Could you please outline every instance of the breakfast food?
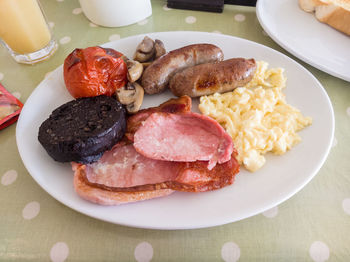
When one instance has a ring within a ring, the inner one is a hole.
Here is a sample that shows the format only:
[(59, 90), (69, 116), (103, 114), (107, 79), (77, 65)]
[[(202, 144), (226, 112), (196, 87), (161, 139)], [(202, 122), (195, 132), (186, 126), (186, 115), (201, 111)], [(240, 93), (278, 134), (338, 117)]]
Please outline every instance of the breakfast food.
[(137, 46), (134, 56), (134, 60), (144, 63), (145, 62), (150, 62), (158, 58), (166, 53), (166, 50), (162, 41), (158, 39), (154, 41), (150, 38), (147, 36), (145, 36), (141, 43)]
[(316, 7), (316, 6), (327, 5), (329, 2), (329, 0), (298, 0), (298, 1), (300, 8), (307, 12), (314, 12)]
[[(74, 97), (87, 96), (67, 103), (55, 110), (39, 129), (39, 141), (55, 160), (63, 162), (70, 161), (74, 172), (74, 188), (78, 195), (91, 202), (106, 205), (116, 205), (166, 196), (176, 191), (201, 192), (218, 189), (232, 184), (241, 164), (251, 171), (259, 169), (265, 163), (264, 153), (271, 151), (277, 154), (282, 154), (301, 139), (295, 132), (312, 123), (310, 118), (303, 117), (298, 110), (287, 104), (282, 90), (286, 82), (282, 69), (268, 69), (267, 63), (261, 62), (256, 63), (254, 59), (234, 58), (223, 61), (223, 52), (219, 47), (209, 44), (196, 44), (183, 47), (166, 53), (162, 42), (145, 37), (138, 46), (133, 61), (111, 49), (96, 47), (76, 50), (66, 58), (64, 66), (64, 75), (67, 88)], [(182, 97), (170, 99), (158, 106), (140, 110), (144, 95), (144, 89), (147, 94), (161, 93), (167, 86), (176, 95)], [(192, 101), (190, 96), (195, 97), (201, 96), (199, 108), (203, 115), (191, 112)], [(146, 69), (144, 63), (151, 63)]]
[(89, 97), (103, 95), (111, 96), (119, 88), (125, 85), (127, 81), (127, 66), (122, 58), (122, 54), (112, 49), (97, 47), (90, 47), (83, 49), (76, 49), (64, 60), (64, 80), (67, 89), (74, 98), (85, 97)]
[(325, 23), (342, 32), (350, 36), (350, 0), (299, 0), (299, 5), (304, 11), (309, 12), (314, 12), (317, 19), (321, 22)]
[(218, 121), (232, 138), (238, 153), (237, 158), (238, 162), (246, 167), (249, 171), (256, 171), (264, 165), (266, 158), (262, 155), (268, 152), (272, 152), (279, 155), (284, 153), (301, 140), (300, 136), (296, 132), (311, 124), (312, 121), (310, 117), (304, 117), (299, 110), (288, 104), (282, 91), (286, 84), (286, 79), (283, 75), (283, 69), (268, 69), (268, 64), (265, 62), (258, 62), (258, 68), (253, 78), (246, 86), (224, 94), (217, 94), (201, 97), (199, 108), (202, 113), (211, 117)]
[(180, 71), (188, 67), (194, 66), (200, 64), (220, 61), (223, 60), (223, 54), (222, 50), (218, 47), (214, 45), (210, 44), (195, 44), (193, 45), (189, 45), (172, 51), (162, 56), (157, 59), (146, 68), (142, 76), (141, 81), (141, 85), (144, 89), (147, 94), (156, 94), (164, 91), (167, 86), (170, 79), (175, 73)]
[(193, 97), (195, 97), (212, 94), (216, 92), (224, 93), (223, 92), (231, 91), (239, 86), (243, 86), (251, 80), (256, 70), (256, 64), (254, 59), (234, 58), (220, 62), (201, 64), (196, 66), (190, 67), (182, 71), (175, 74), (170, 80), (169, 87), (173, 94), (177, 96), (187, 95)]
[(115, 205), (149, 199), (162, 196), (167, 195), (175, 191), (198, 192), (202, 192), (219, 189), (233, 183), (235, 175), (239, 172), (239, 166), (237, 161), (234, 156), (228, 161), (222, 164), (218, 164), (211, 170), (207, 170), (207, 162), (203, 161), (190, 162), (181, 162), (154, 160), (143, 156), (136, 151), (132, 144), (128, 144), (124, 142), (120, 142), (112, 148), (112, 150), (106, 152), (98, 162), (86, 165), (73, 164), (74, 176), (74, 187), (77, 193), (83, 198), (92, 202), (107, 205)]
[(207, 170), (207, 162), (200, 161), (188, 163), (186, 162), (175, 162), (154, 160), (146, 158), (137, 153), (132, 145), (123, 145), (119, 144), (110, 151), (107, 151), (100, 161), (90, 165), (79, 165), (73, 164), (74, 176), (74, 187), (78, 195), (87, 200), (96, 203), (104, 205), (116, 205), (144, 200), (169, 195), (175, 191), (202, 192), (219, 189), (233, 183), (235, 176), (239, 171), (239, 165), (234, 157), (225, 163), (216, 165), (211, 171)]
[(96, 96), (98, 97), (81, 98), (71, 101), (62, 105), (53, 111), (47, 120), (42, 123), (39, 129), (38, 140), (53, 159), (60, 162), (68, 162), (73, 161), (81, 163), (90, 163), (99, 159), (105, 151), (111, 149), (124, 135), (126, 128), (125, 110), (117, 100), (107, 96)]
[[(189, 163), (170, 161), (163, 161), (145, 157), (137, 152), (131, 143), (121, 142), (114, 146), (111, 150), (106, 152), (101, 159), (97, 162), (78, 167), (78, 172), (83, 172), (87, 183), (91, 186), (97, 187), (116, 192), (128, 192), (145, 191), (161, 189), (171, 189), (179, 191), (196, 192), (212, 190), (220, 188), (226, 184), (226, 179), (231, 181), (238, 166), (234, 157), (224, 164), (217, 165), (214, 169), (209, 171), (206, 167), (207, 163), (204, 161), (200, 161)], [(231, 168), (235, 164), (235, 169)]]
[(92, 186), (86, 183), (86, 179), (83, 172), (84, 166), (78, 165), (73, 166), (74, 176), (74, 180), (73, 182), (76, 193), (82, 198), (93, 203), (104, 205), (117, 205), (139, 201), (150, 199), (154, 198), (167, 196), (174, 192), (174, 190), (168, 189), (163, 189), (143, 191), (115, 192), (98, 187)]
[(139, 62), (135, 60), (126, 59), (127, 71), (127, 78), (130, 83), (134, 83), (135, 82), (142, 76), (143, 70), (143, 65)]
[(145, 156), (153, 159), (182, 162), (193, 162), (199, 160), (204, 161), (208, 161), (208, 169), (211, 170), (218, 163), (224, 163), (230, 160), (233, 149), (232, 139), (217, 122), (210, 118), (193, 112), (181, 114), (161, 113), (153, 113), (146, 119), (136, 132), (134, 136), (134, 146), (137, 152)]
[(177, 172), (178, 167), (176, 162), (166, 161), (161, 161), (146, 157), (138, 153), (135, 149), (132, 143), (123, 142), (118, 143), (109, 151), (105, 153), (99, 161), (85, 166), (84, 171), (87, 182), (91, 185), (107, 189), (108, 188), (112, 189), (115, 191), (136, 191), (141, 189), (146, 190), (151, 190), (155, 189), (153, 185), (173, 180)]
[(132, 114), (138, 112), (142, 104), (144, 96), (144, 91), (142, 87), (137, 83), (128, 82), (127, 85), (124, 86), (118, 89), (117, 88), (116, 95), (117, 97), (119, 102), (124, 105), (128, 113)]
[(156, 107), (153, 107), (141, 110), (136, 114), (128, 117), (127, 122), (127, 130), (125, 135), (130, 141), (134, 141), (134, 134), (148, 117), (153, 113), (157, 112), (174, 113), (172, 114), (181, 113), (186, 113), (191, 112), (192, 101), (190, 97), (186, 96), (181, 97), (176, 99), (174, 98), (167, 101)]
[[(97, 162), (85, 165), (73, 163), (72, 166), (74, 173), (74, 187), (77, 193), (83, 198), (92, 202), (104, 205), (115, 205), (149, 199), (168, 195), (175, 191), (200, 192), (218, 189), (233, 183), (235, 175), (239, 172), (239, 166), (235, 156), (236, 152), (232, 150), (228, 159), (224, 164), (217, 164), (210, 171), (207, 167), (209, 162), (205, 161), (185, 162), (157, 160), (151, 157), (147, 157), (139, 153), (136, 149), (132, 141), (125, 139), (118, 143), (110, 150), (105, 152), (101, 158)], [(190, 116), (191, 102), (189, 96), (176, 99), (171, 99), (157, 107), (142, 110), (131, 116), (133, 120), (129, 122), (131, 126), (129, 131), (130, 137), (134, 137), (133, 133), (137, 132), (142, 126), (142, 122), (158, 112), (170, 112), (181, 115), (187, 112)], [(204, 139), (210, 135), (207, 134), (197, 133), (197, 140), (200, 138)], [(187, 152), (179, 148), (181, 154), (186, 154)], [(174, 135), (169, 133), (169, 139)], [(173, 129), (170, 125), (168, 129)], [(210, 147), (209, 140), (208, 141), (208, 147)]]

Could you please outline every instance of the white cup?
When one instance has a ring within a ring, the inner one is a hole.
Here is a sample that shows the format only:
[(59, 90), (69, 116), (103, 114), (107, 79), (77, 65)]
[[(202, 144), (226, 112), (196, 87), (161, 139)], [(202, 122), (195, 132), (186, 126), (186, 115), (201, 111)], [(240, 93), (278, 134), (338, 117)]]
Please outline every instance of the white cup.
[(92, 22), (98, 25), (109, 27), (119, 27), (129, 25), (140, 21), (152, 15), (152, 9), (150, 0), (79, 0), (82, 9), (86, 17)]

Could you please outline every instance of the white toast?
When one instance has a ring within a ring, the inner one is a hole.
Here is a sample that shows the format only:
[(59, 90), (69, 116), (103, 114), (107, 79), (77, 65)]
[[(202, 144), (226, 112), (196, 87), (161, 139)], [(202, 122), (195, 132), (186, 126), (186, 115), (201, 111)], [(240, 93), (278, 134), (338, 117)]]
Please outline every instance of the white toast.
[(299, 4), (300, 8), (307, 12), (314, 12), (317, 19), (321, 22), (325, 23), (342, 32), (350, 36), (350, 0), (299, 0)]

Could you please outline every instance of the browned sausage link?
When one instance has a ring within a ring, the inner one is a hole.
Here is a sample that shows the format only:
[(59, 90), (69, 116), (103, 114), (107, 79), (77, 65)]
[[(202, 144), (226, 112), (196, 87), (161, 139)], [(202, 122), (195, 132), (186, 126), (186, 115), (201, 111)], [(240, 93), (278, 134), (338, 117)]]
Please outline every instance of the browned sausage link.
[(203, 64), (188, 68), (174, 75), (169, 84), (170, 89), (174, 95), (178, 96), (187, 95), (191, 97), (195, 97), (212, 94), (217, 92), (221, 93), (230, 91), (238, 87), (243, 86), (249, 82), (254, 75), (256, 68), (256, 63), (254, 59), (234, 58), (220, 62)]
[(150, 65), (146, 69), (143, 74), (142, 78), (141, 83), (144, 89), (147, 94), (154, 94), (162, 92), (167, 86), (170, 79), (175, 73), (184, 69), (190, 67), (200, 64), (214, 62), (223, 60), (223, 54), (222, 50), (218, 47), (214, 45), (210, 44), (194, 44), (178, 49), (172, 51), (162, 56), (156, 60)]

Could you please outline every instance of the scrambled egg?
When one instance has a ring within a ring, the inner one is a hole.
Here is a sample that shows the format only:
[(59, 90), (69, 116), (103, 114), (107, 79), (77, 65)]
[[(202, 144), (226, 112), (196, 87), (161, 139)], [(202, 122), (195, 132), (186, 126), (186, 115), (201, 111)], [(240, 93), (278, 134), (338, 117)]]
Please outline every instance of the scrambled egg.
[(256, 72), (252, 80), (244, 87), (238, 88), (231, 92), (221, 94), (217, 93), (209, 96), (201, 96), (199, 108), (202, 113), (213, 118), (221, 124), (233, 139), (238, 154), (237, 159), (240, 164), (250, 171), (254, 172), (263, 166), (266, 160), (263, 154), (269, 151), (279, 155), (283, 154), (293, 146), (302, 140), (296, 132), (311, 124), (313, 120), (309, 117), (304, 117), (299, 110), (288, 104), (282, 90), (286, 85), (286, 78), (283, 74), (283, 68), (268, 69), (268, 63), (264, 62), (258, 62)]

